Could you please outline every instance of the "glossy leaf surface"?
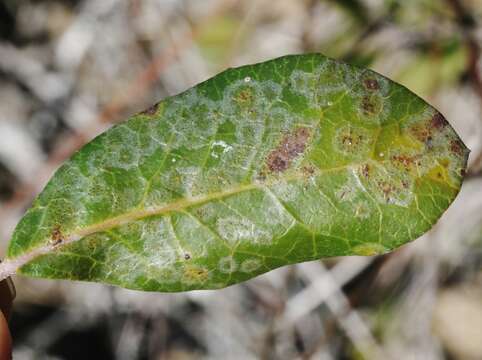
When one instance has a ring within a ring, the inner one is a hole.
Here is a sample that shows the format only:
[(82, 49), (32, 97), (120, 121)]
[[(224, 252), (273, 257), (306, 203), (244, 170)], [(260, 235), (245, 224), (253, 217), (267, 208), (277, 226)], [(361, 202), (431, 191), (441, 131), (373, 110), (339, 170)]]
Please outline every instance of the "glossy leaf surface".
[(468, 151), (443, 116), (407, 89), (369, 70), (353, 67), (316, 54), (284, 57), (263, 63), (228, 70), (181, 94), (172, 97), (112, 128), (89, 143), (59, 169), (18, 225), (9, 248), (7, 261), (21, 265), (19, 272), (31, 276), (98, 281), (136, 289), (159, 291), (176, 291), (219, 288), (243, 281), (280, 266), (324, 257), (347, 255), (370, 255), (384, 253), (416, 238), (431, 228), (458, 193), (465, 168)]

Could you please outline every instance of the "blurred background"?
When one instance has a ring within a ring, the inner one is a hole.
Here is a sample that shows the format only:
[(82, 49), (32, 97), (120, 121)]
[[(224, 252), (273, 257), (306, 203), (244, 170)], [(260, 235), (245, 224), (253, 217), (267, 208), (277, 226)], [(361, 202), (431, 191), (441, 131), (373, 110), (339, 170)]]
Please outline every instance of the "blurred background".
[(321, 52), (329, 56), (371, 68), (399, 82), (441, 110), (471, 150), (469, 170), (460, 195), (436, 226), (419, 240), (391, 254), (377, 257), (351, 257), (313, 262), (279, 269), (245, 283), (215, 292), (206, 291), (177, 294), (144, 293), (95, 284), (15, 278), (17, 293), (11, 325), (14, 342), (14, 359), (424, 359), (482, 359), (482, 0), (251, 0), (0, 0), (0, 252), (2, 258), (15, 224), (54, 171), (70, 154), (103, 130), (167, 96), (174, 95), (231, 66), (257, 62), (292, 53)]

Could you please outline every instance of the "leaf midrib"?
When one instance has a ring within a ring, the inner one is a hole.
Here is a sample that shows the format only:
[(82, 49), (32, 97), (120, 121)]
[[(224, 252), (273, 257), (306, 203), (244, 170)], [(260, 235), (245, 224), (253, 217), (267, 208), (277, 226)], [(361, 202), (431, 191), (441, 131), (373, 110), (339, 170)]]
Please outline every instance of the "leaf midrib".
[[(214, 192), (210, 194), (196, 197), (180, 199), (170, 204), (159, 207), (155, 207), (151, 209), (142, 209), (138, 208), (122, 215), (108, 219), (104, 221), (87, 227), (79, 231), (71, 233), (72, 235), (87, 236), (100, 231), (122, 225), (130, 221), (138, 220), (153, 216), (166, 214), (173, 211), (181, 210), (208, 202), (212, 200), (221, 199), (233, 195), (247, 191), (269, 187), (276, 184), (281, 181), (290, 181), (308, 177), (305, 173), (300, 172), (290, 176), (280, 177), (273, 181), (247, 184), (234, 187), (225, 191)], [(349, 164), (342, 166), (324, 169), (316, 171), (312, 176), (318, 176), (327, 173), (339, 171), (359, 166), (362, 164)]]
[[(192, 206), (200, 205), (210, 201), (241, 193), (247, 191), (269, 187), (283, 181), (291, 181), (307, 177), (302, 171), (288, 176), (283, 176), (269, 182), (253, 183), (234, 187), (225, 191), (214, 192), (210, 194), (197, 197), (180, 199), (170, 204), (149, 209), (143, 209), (137, 208), (129, 212), (123, 214), (86, 227), (82, 229), (73, 230), (69, 235), (65, 234), (61, 244), (54, 246), (48, 244), (49, 239), (45, 240), (40, 247), (47, 243), (51, 250), (55, 250), (82, 239), (90, 235), (114, 228), (125, 224), (131, 222), (154, 216), (163, 215), (174, 211), (183, 210)], [(354, 163), (331, 168), (319, 169), (312, 176), (319, 176), (323, 174), (354, 168), (363, 164)], [(12, 259), (19, 258), (33, 251), (38, 247), (33, 247)], [(43, 254), (49, 251), (47, 249), (39, 251)]]

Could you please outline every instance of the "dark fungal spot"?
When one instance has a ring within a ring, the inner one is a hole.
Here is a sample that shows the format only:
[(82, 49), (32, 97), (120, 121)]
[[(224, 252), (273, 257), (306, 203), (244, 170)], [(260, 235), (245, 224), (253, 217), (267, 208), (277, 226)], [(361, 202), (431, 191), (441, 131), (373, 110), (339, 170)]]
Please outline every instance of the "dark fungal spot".
[(158, 109), (159, 103), (157, 103), (153, 105), (140, 113), (141, 115), (152, 116), (156, 114)]
[(61, 229), (59, 225), (56, 225), (53, 229), (51, 233), (50, 243), (52, 246), (56, 246), (60, 244), (64, 241), (64, 237), (62, 233)]
[(362, 99), (361, 104), (362, 112), (366, 115), (372, 115), (376, 113), (377, 106), (376, 105), (370, 96), (364, 96)]
[(368, 178), (370, 175), (370, 165), (368, 164), (366, 164), (362, 166), (362, 175), (366, 178)]
[(387, 203), (390, 202), (392, 195), (392, 193), (396, 190), (395, 185), (387, 181), (378, 181), (378, 185)]
[(415, 138), (421, 142), (426, 144), (428, 147), (428, 145), (432, 146), (433, 142), (433, 139), (431, 135), (431, 130), (426, 127), (426, 124), (413, 124), (409, 129), (410, 134), (415, 137)]
[(404, 168), (404, 169), (408, 171), (409, 170), (416, 164), (417, 156), (410, 156), (406, 154), (397, 154), (399, 155), (394, 155), (390, 158), (394, 164)]
[(349, 125), (338, 128), (336, 133), (333, 139), (334, 141), (333, 146), (334, 144), (335, 149), (342, 153), (345, 156), (356, 157), (360, 157), (361, 154), (367, 153), (371, 150), (370, 143), (371, 145), (370, 132), (362, 127), (354, 127)]
[(441, 129), (447, 126), (448, 122), (447, 121), (443, 116), (442, 114), (438, 113), (436, 113), (432, 118), (430, 124), (432, 128), (437, 129)]
[(286, 170), (289, 166), (289, 162), (285, 158), (280, 155), (277, 155), (270, 161), (268, 166), (271, 171), (278, 172)]
[(312, 166), (303, 166), (302, 169), (303, 174), (308, 177), (313, 176), (315, 173), (315, 168)]
[(425, 144), (426, 148), (430, 150), (434, 147), (434, 140), (443, 130), (448, 124), (447, 120), (440, 113), (436, 113), (436, 114), (420, 123), (415, 123), (410, 126), (409, 131), (416, 139)]
[(450, 151), (454, 154), (461, 156), (463, 155), (463, 145), (460, 140), (452, 140), (450, 143)]
[(372, 163), (363, 164), (358, 168), (358, 172), (360, 175), (360, 179), (368, 192), (374, 195), (374, 199), (379, 203), (384, 204), (390, 204), (407, 207), (412, 200), (412, 193), (410, 190), (414, 183), (411, 177), (390, 165), (380, 164), (376, 162), (370, 162)]
[(364, 85), (367, 90), (372, 91), (378, 90), (380, 89), (380, 85), (376, 79), (370, 78), (368, 78), (363, 81), (363, 83)]
[(341, 140), (343, 145), (346, 146), (351, 146), (353, 143), (353, 137), (348, 135), (344, 135), (346, 136), (343, 136)]
[(191, 255), (189, 253), (185, 253), (184, 255), (184, 259), (186, 260), (190, 260), (191, 259)]
[(358, 134), (358, 135), (351, 132), (350, 133), (342, 135), (341, 139), (341, 143), (342, 147), (347, 149), (353, 146), (356, 146), (360, 144), (363, 140), (363, 136)]
[(300, 127), (290, 134), (285, 135), (278, 147), (271, 151), (267, 158), (267, 166), (270, 171), (276, 173), (282, 172), (288, 169), (294, 159), (304, 152), (311, 134), (310, 130), (304, 127)]

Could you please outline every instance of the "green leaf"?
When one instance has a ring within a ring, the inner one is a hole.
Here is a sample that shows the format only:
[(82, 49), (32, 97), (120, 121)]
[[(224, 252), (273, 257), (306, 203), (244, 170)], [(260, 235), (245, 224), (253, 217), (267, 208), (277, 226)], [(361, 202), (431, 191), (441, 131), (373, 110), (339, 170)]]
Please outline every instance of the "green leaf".
[(466, 165), (468, 150), (441, 114), (405, 88), (372, 71), (355, 67), (315, 54), (284, 57), (263, 63), (228, 70), (181, 94), (167, 99), (107, 131), (85, 146), (59, 169), (17, 226), (8, 250), (8, 260), (0, 266), (2, 275), (17, 268), (19, 273), (31, 276), (96, 281), (137, 289), (157, 291), (177, 291), (220, 288), (243, 281), (283, 265), (333, 256), (382, 254), (416, 238), (431, 228), (458, 193)]

